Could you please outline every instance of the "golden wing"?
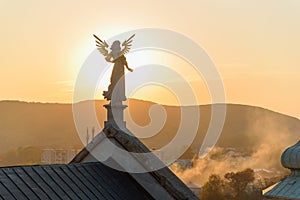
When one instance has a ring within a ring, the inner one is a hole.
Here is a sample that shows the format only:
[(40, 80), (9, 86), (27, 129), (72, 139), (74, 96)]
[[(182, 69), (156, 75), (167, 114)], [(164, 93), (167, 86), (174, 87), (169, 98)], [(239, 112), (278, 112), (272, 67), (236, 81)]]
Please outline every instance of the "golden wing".
[(122, 43), (123, 48), (124, 47), (121, 51), (120, 55), (124, 55), (124, 54), (128, 53), (132, 45), (131, 42), (132, 44), (132, 40), (135, 35), (134, 33), (133, 35)]
[(96, 38), (95, 42), (96, 40), (96, 45), (99, 52), (105, 56), (105, 57), (109, 55), (107, 54), (109, 54), (107, 49), (105, 49), (109, 47), (109, 45), (105, 42), (107, 41), (103, 41), (95, 35), (92, 35)]

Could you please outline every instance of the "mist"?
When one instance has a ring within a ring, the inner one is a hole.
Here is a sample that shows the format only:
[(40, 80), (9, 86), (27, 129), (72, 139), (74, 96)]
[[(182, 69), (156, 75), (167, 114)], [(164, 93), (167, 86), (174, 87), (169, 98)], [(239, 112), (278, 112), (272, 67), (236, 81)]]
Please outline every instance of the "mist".
[[(248, 122), (247, 129), (245, 130), (246, 136), (244, 139), (248, 140), (249, 144), (252, 144), (254, 139), (254, 144), (249, 147), (241, 148), (238, 149), (230, 146), (224, 147), (217, 144), (205, 157), (193, 159), (193, 167), (189, 169), (184, 170), (175, 164), (170, 167), (177, 176), (178, 176), (186, 183), (192, 182), (201, 185), (206, 183), (210, 175), (215, 174), (219, 175), (222, 177), (229, 172), (237, 172), (248, 168), (255, 169), (257, 179), (261, 179), (262, 182), (264, 178), (279, 177), (288, 174), (289, 170), (282, 167), (281, 164), (281, 155), (285, 149), (297, 142), (299, 134), (284, 123), (278, 123), (277, 116), (272, 116), (258, 112), (252, 112), (247, 114)], [(237, 140), (231, 142), (238, 143), (240, 142)]]

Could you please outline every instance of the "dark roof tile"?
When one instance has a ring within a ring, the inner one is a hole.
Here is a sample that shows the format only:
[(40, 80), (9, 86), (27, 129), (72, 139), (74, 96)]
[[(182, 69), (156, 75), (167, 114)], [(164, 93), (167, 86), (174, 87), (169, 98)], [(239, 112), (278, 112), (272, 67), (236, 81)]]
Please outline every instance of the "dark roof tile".
[(151, 195), (146, 192), (133, 178), (126, 173), (112, 169), (99, 162), (94, 163), (83, 163), (79, 164), (57, 165), (36, 166), (14, 167), (0, 168), (0, 199), (44, 199), (104, 199), (110, 200), (141, 199), (153, 199)]
[[(134, 177), (138, 185), (142, 184), (137, 182), (143, 182), (144, 175), (149, 175), (146, 177), (154, 179), (155, 184), (159, 185), (166, 193), (164, 194), (169, 194), (171, 198), (176, 199), (199, 199), (178, 177), (153, 154), (149, 154), (149, 156), (134, 158), (147, 172), (143, 173), (137, 173), (129, 176)], [(93, 161), (98, 161), (91, 153), (99, 145), (100, 145), (104, 138), (108, 139), (116, 145), (128, 152), (143, 153), (149, 153), (150, 151), (145, 145), (128, 130), (122, 130), (108, 124), (81, 152), (74, 157), (71, 163), (81, 163)], [(120, 165), (120, 164), (111, 157), (104, 162), (113, 164), (115, 166)], [(159, 166), (164, 166), (161, 169), (152, 171), (150, 163), (155, 163)], [(142, 188), (147, 194), (146, 190), (151, 193), (157, 190), (149, 190), (149, 188)], [(115, 172), (110, 171), (108, 176), (119, 176), (117, 175), (111, 175)], [(122, 186), (117, 190), (120, 192), (122, 187), (127, 188)], [(105, 176), (106, 172), (104, 171), (101, 175)], [(124, 200), (126, 196), (122, 195)], [(121, 167), (118, 169), (122, 169), (122, 165)], [(128, 173), (123, 173), (125, 174), (129, 175)], [(118, 187), (114, 187), (115, 190)], [(125, 193), (129, 191), (125, 191)]]
[(272, 197), (280, 198), (293, 199), (300, 199), (300, 177), (296, 176), (290, 175), (278, 184), (271, 190), (266, 193), (265, 196)]

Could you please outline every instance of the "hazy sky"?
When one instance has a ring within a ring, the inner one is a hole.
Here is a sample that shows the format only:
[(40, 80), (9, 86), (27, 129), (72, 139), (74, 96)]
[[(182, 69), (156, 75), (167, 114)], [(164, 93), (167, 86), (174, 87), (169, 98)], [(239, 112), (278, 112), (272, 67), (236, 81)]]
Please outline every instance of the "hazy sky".
[[(19, 1), (13, 0), (0, 0), (0, 22), (1, 26), (0, 39), (0, 65), (1, 69), (0, 80), (0, 100), (13, 99), (31, 101), (54, 102), (71, 102), (73, 85), (80, 67), (86, 58), (95, 48), (92, 34), (96, 33), (104, 38), (129, 30), (148, 27), (170, 29), (184, 34), (203, 46), (214, 61), (222, 76), (226, 90), (227, 102), (232, 103), (255, 105), (298, 117), (300, 117), (300, 108), (298, 104), (300, 97), (298, 90), (300, 83), (300, 0), (251, 0), (247, 1), (235, 0), (192, 0), (182, 1), (176, 0), (170, 1), (154, 0), (100, 1), (54, 0), (50, 1), (36, 0)], [(161, 98), (162, 103), (166, 102)]]

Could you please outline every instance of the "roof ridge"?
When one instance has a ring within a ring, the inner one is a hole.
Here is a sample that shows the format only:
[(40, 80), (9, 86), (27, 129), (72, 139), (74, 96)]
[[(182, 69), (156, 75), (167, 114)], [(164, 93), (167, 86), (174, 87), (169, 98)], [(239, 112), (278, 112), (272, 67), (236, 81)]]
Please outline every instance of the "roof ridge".
[[(145, 156), (143, 161), (141, 163), (140, 159), (136, 159), (144, 168), (149, 170), (149, 174), (172, 196), (176, 199), (198, 199), (186, 185), (158, 158), (133, 134), (127, 129), (125, 130), (116, 128), (112, 125), (107, 125), (94, 139), (94, 140), (87, 145), (70, 163), (75, 163), (83, 161), (86, 156), (89, 155), (89, 151), (93, 150), (104, 138), (113, 139), (126, 150), (129, 152), (140, 153), (151, 153), (151, 157)], [(165, 167), (158, 170), (151, 170), (147, 164), (151, 162), (157, 162)]]

